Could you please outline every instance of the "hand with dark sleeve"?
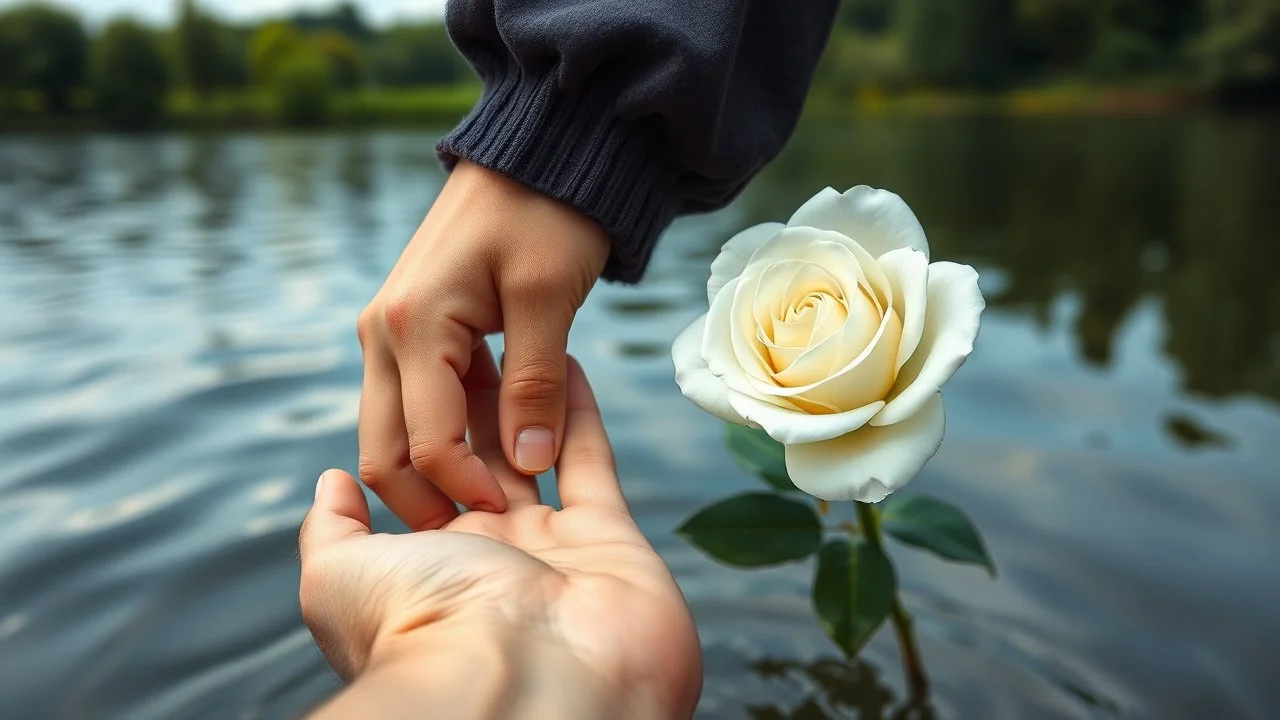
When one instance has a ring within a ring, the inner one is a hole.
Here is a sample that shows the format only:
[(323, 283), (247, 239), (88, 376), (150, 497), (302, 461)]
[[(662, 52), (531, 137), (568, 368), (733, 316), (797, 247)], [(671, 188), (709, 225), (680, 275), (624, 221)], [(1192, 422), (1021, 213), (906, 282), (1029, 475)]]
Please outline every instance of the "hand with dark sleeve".
[(486, 93), (471, 114), (438, 147), (446, 165), (464, 157), (567, 203), (602, 225), (613, 247), (604, 277), (633, 283), (642, 275), (658, 236), (676, 215), (724, 206), (780, 150), (793, 131), (834, 18), (837, 0), (451, 0), (448, 5), (449, 35), (483, 78)]
[(465, 443), (465, 380), (472, 351), (487, 333), (505, 332), (500, 425), (503, 449), (511, 466), (530, 476), (550, 469), (559, 453), (564, 428), (567, 336), (574, 316), (598, 277), (632, 283), (641, 277), (660, 233), (678, 214), (715, 209), (729, 202), (782, 147), (793, 130), (833, 20), (838, 0), (450, 0), (446, 16), (450, 35), (485, 83), (484, 94), (469, 116), (439, 142), (438, 152), (452, 176), (381, 290), (362, 315), (359, 331), (367, 365), (360, 417), (361, 476), (392, 510), (414, 529), (437, 527), (457, 515), (454, 503), (501, 512), (507, 505), (502, 489)]

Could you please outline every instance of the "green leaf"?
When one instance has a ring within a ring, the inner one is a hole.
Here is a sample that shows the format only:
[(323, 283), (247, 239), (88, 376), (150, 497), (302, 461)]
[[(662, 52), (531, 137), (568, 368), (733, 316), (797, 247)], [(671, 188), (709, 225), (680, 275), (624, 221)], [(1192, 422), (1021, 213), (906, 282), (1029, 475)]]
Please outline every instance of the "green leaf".
[(882, 529), (903, 543), (930, 551), (945, 559), (984, 566), (994, 576), (996, 572), (994, 564), (976, 528), (967, 516), (956, 506), (934, 497), (919, 494), (907, 496), (893, 495), (882, 503)]
[(827, 543), (820, 551), (813, 589), (813, 604), (825, 631), (851, 660), (857, 654), (890, 614), (896, 590), (896, 580), (893, 567), (881, 548), (859, 537), (854, 541), (839, 537)]
[(793, 492), (798, 491), (789, 478), (785, 463), (784, 446), (770, 437), (767, 433), (762, 430), (734, 424), (727, 424), (727, 444), (731, 455), (737, 464), (745, 470), (760, 477), (772, 487), (780, 491)]
[(705, 507), (679, 527), (676, 532), (712, 557), (726, 564), (741, 567), (758, 567), (799, 560), (816, 552), (821, 542), (822, 532), (820, 520), (811, 506), (770, 492), (754, 492), (736, 496)]

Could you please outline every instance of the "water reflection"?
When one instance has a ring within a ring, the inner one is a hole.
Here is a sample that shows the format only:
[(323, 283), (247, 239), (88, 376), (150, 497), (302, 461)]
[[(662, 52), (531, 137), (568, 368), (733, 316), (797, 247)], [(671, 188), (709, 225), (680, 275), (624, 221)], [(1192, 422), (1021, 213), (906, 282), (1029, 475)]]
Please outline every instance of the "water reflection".
[(196, 201), (200, 206), (194, 217), (194, 225), (205, 232), (198, 234), (206, 238), (217, 236), (216, 230), (226, 227), (232, 219), (241, 190), (240, 185), (244, 180), (244, 171), (236, 167), (231, 143), (225, 137), (214, 135), (196, 136), (188, 145), (188, 153), (183, 165), (183, 175), (196, 195)]
[[(709, 662), (705, 717), (1265, 717), (1280, 701), (1270, 674), (1277, 650), (1257, 639), (1280, 635), (1274, 604), (1280, 489), (1274, 481), (1280, 430), (1280, 265), (1272, 207), (1280, 141), (1273, 118), (807, 120), (789, 149), (726, 211), (680, 221), (662, 242), (647, 282), (637, 290), (601, 284), (580, 314), (570, 345), (594, 380), (636, 518), (672, 567), (698, 615)], [(0, 571), (0, 699), (13, 717), (294, 717), (337, 687), (301, 626), (296, 604), (296, 528), (321, 468), (353, 465), (361, 365), (353, 324), (442, 185), (430, 132), (306, 135), (0, 137)], [(905, 703), (890, 637), (852, 666), (836, 663), (806, 599), (813, 568), (800, 564), (747, 575), (717, 567), (670, 533), (695, 507), (757, 486), (724, 453), (721, 424), (682, 400), (672, 382), (668, 343), (705, 305), (706, 268), (726, 238), (749, 223), (784, 218), (821, 186), (863, 183), (896, 189), (922, 217), (937, 257), (977, 264), (991, 303), (976, 353), (948, 389), (948, 440), (916, 486), (972, 513), (1002, 566), (999, 584), (904, 552), (894, 558), (920, 620), (922, 651), (936, 689), (931, 709)], [(377, 509), (374, 524), (393, 528), (389, 514)]]
[(753, 720), (823, 720), (855, 716), (861, 720), (931, 720), (935, 714), (927, 701), (908, 699), (899, 704), (892, 689), (881, 681), (878, 670), (866, 662), (858, 661), (850, 662), (837, 658), (820, 658), (809, 662), (771, 659), (759, 660), (750, 666), (750, 671), (763, 680), (801, 688), (800, 693), (804, 699), (789, 709), (777, 704), (752, 705), (745, 708)]

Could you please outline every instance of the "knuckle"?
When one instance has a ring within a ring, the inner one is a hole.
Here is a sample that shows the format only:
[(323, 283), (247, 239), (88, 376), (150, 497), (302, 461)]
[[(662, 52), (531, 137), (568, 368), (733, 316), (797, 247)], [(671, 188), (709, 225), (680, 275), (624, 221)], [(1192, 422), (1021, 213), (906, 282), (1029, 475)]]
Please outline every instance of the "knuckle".
[(388, 332), (393, 340), (399, 342), (408, 338), (414, 327), (419, 304), (416, 298), (408, 294), (397, 294), (387, 299), (383, 308), (382, 313)]
[(356, 323), (356, 328), (357, 336), (362, 347), (367, 347), (374, 342), (378, 334), (379, 318), (377, 308), (371, 304), (361, 312)]
[(416, 471), (428, 479), (432, 480), (447, 469), (460, 466), (469, 453), (466, 442), (448, 441), (443, 442), (435, 439), (423, 439), (414, 441), (410, 446), (409, 451), (410, 462)]
[(371, 490), (376, 492), (383, 488), (387, 485), (394, 473), (386, 464), (362, 453), (359, 460), (357, 471), (363, 483)]
[(560, 402), (565, 389), (564, 369), (553, 362), (545, 361), (524, 362), (507, 380), (506, 389), (510, 397), (523, 405), (541, 408), (548, 408)]

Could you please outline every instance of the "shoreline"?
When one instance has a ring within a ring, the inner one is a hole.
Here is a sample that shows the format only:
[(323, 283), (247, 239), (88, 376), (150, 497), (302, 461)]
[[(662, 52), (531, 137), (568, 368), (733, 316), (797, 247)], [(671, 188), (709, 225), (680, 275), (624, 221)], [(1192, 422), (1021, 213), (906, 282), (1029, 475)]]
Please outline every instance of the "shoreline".
[[(199, 100), (188, 92), (173, 93), (166, 101), (166, 115), (146, 127), (120, 128), (86, 110), (60, 116), (0, 108), (0, 134), (31, 134), (104, 131), (134, 133), (185, 131), (277, 130), (290, 131), (365, 128), (408, 128), (452, 126), (468, 113), (482, 92), (478, 84), (394, 89), (370, 89), (333, 95), (327, 117), (303, 126), (282, 122), (273, 97), (260, 90), (224, 92)], [(1208, 93), (1185, 88), (1109, 87), (1063, 84), (1018, 88), (992, 93), (922, 89), (894, 92), (864, 87), (846, 97), (817, 91), (807, 102), (802, 117), (929, 117), (968, 116), (1047, 117), (1117, 117), (1238, 111), (1236, 107), (1219, 103)], [(1250, 110), (1273, 112), (1277, 109), (1260, 106)]]

